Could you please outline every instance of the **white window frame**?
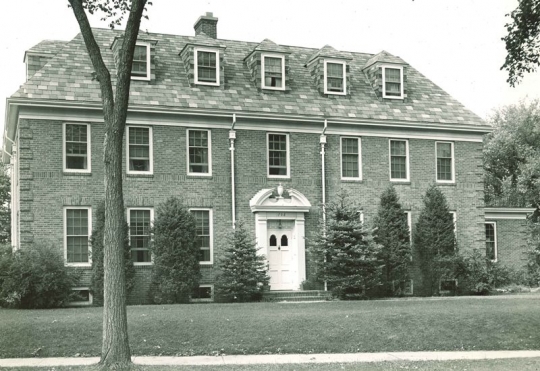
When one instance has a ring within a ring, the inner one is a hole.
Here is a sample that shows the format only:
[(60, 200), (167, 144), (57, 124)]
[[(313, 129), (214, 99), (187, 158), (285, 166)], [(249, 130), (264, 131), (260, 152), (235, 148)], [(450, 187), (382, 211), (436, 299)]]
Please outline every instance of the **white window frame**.
[[(63, 131), (62, 154), (63, 152), (63, 172), (70, 173), (91, 173), (91, 125), (87, 123), (65, 122), (62, 129)], [(87, 125), (87, 169), (69, 169), (65, 166), (67, 166), (66, 155), (67, 155), (66, 150), (66, 125)]]
[[(340, 138), (340, 172), (341, 180), (354, 180), (358, 181), (362, 180), (362, 154), (361, 139), (360, 137), (342, 136)], [(343, 139), (357, 139), (358, 143), (358, 177), (344, 177), (343, 174)]]
[[(439, 183), (446, 183), (448, 184), (455, 183), (455, 163), (454, 146), (454, 142), (444, 141), (435, 141), (435, 174), (436, 182)], [(450, 180), (439, 180), (438, 177), (437, 158), (438, 160), (437, 153), (437, 146), (439, 143), (444, 144), (450, 144), (451, 146), (451, 163), (452, 179)]]
[[(403, 99), (404, 97), (404, 83), (403, 68), (402, 66), (394, 65), (383, 65), (381, 66), (382, 70), (382, 92), (383, 98), (390, 99)], [(395, 96), (387, 95), (386, 92), (386, 71), (387, 67), (389, 69), (396, 69), (400, 70), (400, 96)]]
[[(266, 138), (266, 142), (267, 146), (266, 145), (267, 167), (267, 177), (270, 178), (282, 179), (286, 179), (290, 178), (291, 171), (290, 170), (290, 138), (288, 133), (272, 132), (267, 132)], [(287, 174), (285, 175), (271, 175), (269, 171), (270, 170), (269, 157), (269, 150), (270, 152), (269, 145), (269, 136), (272, 135), (285, 135), (286, 137), (286, 146), (287, 154), (286, 158), (287, 166)]]
[[(126, 125), (126, 130), (125, 134), (126, 142), (126, 173), (132, 175), (142, 174), (143, 175), (153, 175), (153, 131), (151, 126)], [(130, 170), (129, 162), (130, 158), (129, 149), (129, 130), (132, 128), (145, 128), (149, 129), (149, 171), (140, 171)]]
[[(186, 167), (187, 175), (194, 176), (212, 176), (212, 157), (211, 134), (211, 130), (203, 129), (186, 129)], [(208, 172), (206, 173), (190, 172), (190, 164), (189, 151), (190, 147), (189, 142), (189, 135), (190, 131), (206, 131), (208, 135)]]
[[(220, 86), (220, 50), (211, 48), (207, 48), (195, 47), (194, 50), (194, 80), (195, 84), (201, 85), (216, 86)], [(202, 81), (198, 81), (198, 51), (205, 52), (216, 53), (216, 83)]]
[(210, 241), (210, 261), (199, 261), (200, 266), (201, 265), (213, 265), (214, 261), (214, 245), (213, 240), (214, 234), (213, 227), (213, 209), (211, 208), (189, 208), (189, 212), (196, 211), (208, 211), (209, 213), (209, 219)]
[[(408, 210), (403, 211), (406, 215), (408, 228), (409, 228), (409, 241), (412, 245), (412, 211)], [(412, 254), (411, 256), (411, 261), (412, 259)]]
[[(127, 210), (128, 235), (128, 239), (130, 247), (130, 255), (131, 253), (131, 235), (130, 212), (133, 210), (149, 210), (150, 212), (150, 229), (153, 225), (154, 221), (154, 208), (152, 207), (128, 207)], [(133, 261), (133, 265), (136, 266), (148, 266), (153, 264), (153, 255), (150, 249), (151, 248), (149, 248), (151, 260), (150, 262), (137, 262)], [(152, 238), (151, 233), (149, 237), (151, 244)]]
[(131, 76), (131, 79), (134, 80), (150, 81), (151, 79), (151, 69), (150, 60), (151, 60), (150, 56), (151, 50), (150, 43), (146, 42), (136, 42), (136, 46), (146, 46), (146, 56), (147, 62), (146, 60), (147, 66), (146, 77), (140, 76)]
[[(409, 140), (407, 139), (389, 139), (388, 143), (389, 163), (389, 173), (390, 181), (395, 182), (410, 182), (410, 166), (409, 145)], [(393, 141), (401, 141), (406, 143), (406, 178), (392, 178), (392, 174), (391, 159), (392, 158), (391, 151), (391, 142)]]
[(495, 221), (487, 221), (483, 224), (489, 224), (493, 225), (494, 233), (494, 259), (490, 259), (491, 262), (497, 262), (498, 260), (498, 251), (497, 224)]
[[(92, 233), (92, 206), (67, 206), (63, 208), (63, 226), (64, 258), (64, 262), (65, 266), (76, 267), (92, 267), (91, 248), (90, 240)], [(68, 262), (67, 243), (67, 210), (88, 210), (88, 262)]]
[(67, 305), (70, 306), (91, 306), (93, 303), (93, 296), (91, 291), (89, 287), (73, 287), (72, 286), (71, 291), (76, 291), (87, 290), (89, 293), (89, 300), (87, 301), (73, 301), (68, 303)]
[[(282, 55), (278, 54), (266, 53), (262, 53), (261, 56), (261, 87), (262, 89), (273, 90), (285, 90), (285, 57)], [(278, 87), (266, 86), (265, 81), (265, 58), (267, 57), (272, 58), (281, 59), (282, 75), (282, 87)]]
[(214, 300), (214, 285), (210, 284), (201, 284), (197, 287), (202, 288), (211, 288), (211, 297), (207, 299), (208, 298), (190, 298), (190, 301), (195, 303), (202, 302), (213, 302)]
[(452, 213), (454, 228), (454, 233), (457, 241), (457, 212), (455, 211), (450, 211), (451, 215)]
[[(342, 60), (338, 60), (326, 59), (324, 61), (324, 93), (326, 94), (341, 95), (345, 95), (347, 94), (346, 77), (346, 62)], [(343, 68), (343, 92), (329, 91), (328, 88), (328, 82), (327, 65), (328, 63), (337, 64), (341, 64)]]
[(362, 224), (364, 224), (365, 220), (364, 211), (362, 210), (358, 210), (357, 212), (359, 216), (359, 219)]

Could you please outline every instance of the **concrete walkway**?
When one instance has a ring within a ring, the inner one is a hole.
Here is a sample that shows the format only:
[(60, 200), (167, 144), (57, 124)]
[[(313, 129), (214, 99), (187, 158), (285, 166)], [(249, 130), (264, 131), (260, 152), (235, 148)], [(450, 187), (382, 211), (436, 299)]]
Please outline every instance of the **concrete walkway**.
[[(401, 352), (322, 354), (283, 354), (261, 355), (235, 355), (213, 356), (171, 357), (162, 357), (136, 356), (132, 358), (134, 364), (143, 365), (166, 366), (236, 365), (265, 364), (347, 363), (362, 363), (392, 361), (434, 361), (467, 360), (502, 359), (515, 358), (531, 358), (540, 357), (540, 351), (459, 351), (437, 352)], [(15, 367), (44, 367), (67, 366), (84, 366), (96, 364), (100, 361), (98, 357), (83, 358), (79, 357), (69, 358), (22, 358), (0, 359), (0, 368)]]

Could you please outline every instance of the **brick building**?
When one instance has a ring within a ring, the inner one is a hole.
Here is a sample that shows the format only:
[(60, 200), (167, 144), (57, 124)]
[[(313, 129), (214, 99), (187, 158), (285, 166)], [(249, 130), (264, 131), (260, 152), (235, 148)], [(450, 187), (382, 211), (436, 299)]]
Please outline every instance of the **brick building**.
[[(202, 270), (201, 296), (211, 296), (214, 277), (226, 235), (236, 220), (243, 219), (270, 262), (271, 290), (298, 290), (310, 271), (305, 252), (311, 235), (316, 231), (322, 203), (332, 201), (341, 188), (348, 190), (360, 207), (359, 212), (368, 225), (376, 213), (381, 192), (392, 182), (407, 212), (410, 225), (414, 225), (422, 205), (422, 197), (429, 186), (435, 183), (445, 194), (455, 218), (459, 249), (486, 249), (486, 234), (482, 176), (482, 136), (489, 131), (488, 125), (402, 59), (384, 51), (376, 55), (336, 50), (330, 46), (316, 49), (278, 45), (267, 39), (259, 43), (217, 39), (217, 19), (209, 12), (195, 23), (195, 36), (141, 34), (135, 52), (129, 111), (125, 138), (124, 177), (125, 206), (137, 276), (130, 303), (146, 303), (152, 262), (148, 247), (148, 228), (154, 216), (154, 208), (171, 195), (183, 197), (197, 218)], [(13, 180), (13, 245), (22, 248), (33, 243), (50, 243), (63, 250), (67, 265), (83, 271), (79, 290), (87, 290), (91, 265), (88, 243), (95, 208), (103, 198), (102, 146), (104, 133), (99, 89), (80, 34), (70, 41), (43, 41), (26, 52), (27, 80), (7, 102), (4, 160), (11, 159)], [(95, 36), (114, 78), (114, 61), (121, 32), (96, 28)], [(423, 294), (420, 277), (414, 277), (414, 294)]]

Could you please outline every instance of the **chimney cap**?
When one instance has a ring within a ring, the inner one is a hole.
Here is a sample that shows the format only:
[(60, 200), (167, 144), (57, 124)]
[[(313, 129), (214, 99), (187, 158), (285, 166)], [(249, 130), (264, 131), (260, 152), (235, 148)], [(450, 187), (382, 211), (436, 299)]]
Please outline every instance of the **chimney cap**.
[(206, 14), (199, 17), (195, 23), (194, 27), (195, 26), (196, 27), (200, 21), (204, 20), (213, 21), (218, 21), (218, 18), (213, 16), (213, 12), (206, 12)]

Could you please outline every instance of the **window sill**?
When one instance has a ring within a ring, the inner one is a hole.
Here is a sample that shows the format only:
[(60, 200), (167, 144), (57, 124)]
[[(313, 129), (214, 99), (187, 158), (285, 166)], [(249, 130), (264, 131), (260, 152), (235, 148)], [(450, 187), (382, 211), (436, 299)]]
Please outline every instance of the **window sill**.
[(192, 173), (188, 173), (187, 176), (188, 179), (211, 179), (213, 178), (212, 174), (208, 174), (200, 173), (202, 174)]
[(362, 183), (364, 182), (363, 179), (345, 178), (341, 178), (341, 182), (344, 183)]
[(92, 176), (92, 174), (91, 172), (87, 172), (65, 171), (64, 169), (63, 174), (65, 176)]
[(92, 267), (92, 263), (65, 263), (63, 264), (67, 267), (74, 268), (90, 268)]
[(454, 182), (446, 182), (436, 181), (436, 185), (439, 186), (456, 186), (456, 182), (452, 181)]
[(270, 180), (288, 181), (292, 181), (290, 176), (273, 176), (267, 175), (267, 179)]
[(148, 173), (126, 173), (126, 177), (137, 178), (153, 178), (154, 176), (154, 174)]
[(410, 185), (411, 183), (411, 181), (409, 180), (390, 179), (390, 182), (392, 182), (392, 184), (405, 185)]
[(153, 265), (153, 262), (133, 262), (133, 266), (136, 267), (149, 267)]

